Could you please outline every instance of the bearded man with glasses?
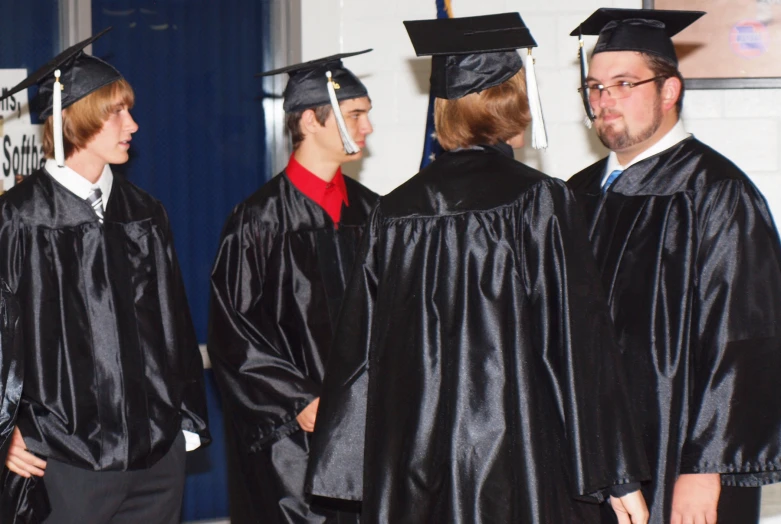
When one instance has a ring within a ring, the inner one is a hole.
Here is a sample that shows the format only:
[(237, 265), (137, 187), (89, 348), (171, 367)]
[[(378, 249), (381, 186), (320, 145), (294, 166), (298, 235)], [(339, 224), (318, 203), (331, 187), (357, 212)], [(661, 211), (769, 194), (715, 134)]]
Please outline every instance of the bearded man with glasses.
[[(781, 480), (781, 398), (777, 385), (781, 370), (781, 245), (764, 197), (737, 166), (686, 132), (680, 119), (684, 86), (671, 37), (698, 19), (703, 12), (621, 9), (600, 9), (580, 25), (571, 35), (600, 35), (588, 67), (582, 54), (581, 92), (588, 117), (610, 155), (572, 177), (568, 182), (586, 214), (592, 248), (600, 268), (614, 323), (630, 372), (633, 410), (638, 416), (654, 481), (641, 485), (650, 510), (650, 524), (749, 524), (759, 522), (760, 486)], [(604, 512), (605, 522), (615, 521), (609, 511)]]

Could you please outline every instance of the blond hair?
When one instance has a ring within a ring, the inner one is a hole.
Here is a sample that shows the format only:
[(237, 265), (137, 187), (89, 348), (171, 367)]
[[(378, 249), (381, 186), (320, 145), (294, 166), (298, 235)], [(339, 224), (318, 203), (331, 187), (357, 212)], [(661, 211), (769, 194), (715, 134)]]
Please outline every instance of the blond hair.
[[(90, 141), (102, 128), (112, 111), (118, 110), (117, 105), (131, 109), (134, 104), (134, 92), (127, 80), (119, 79), (93, 92), (69, 106), (63, 110), (63, 140), (65, 159), (69, 158), (74, 154), (85, 147)], [(44, 124), (43, 139), (44, 157), (54, 159), (53, 117), (49, 116)]]

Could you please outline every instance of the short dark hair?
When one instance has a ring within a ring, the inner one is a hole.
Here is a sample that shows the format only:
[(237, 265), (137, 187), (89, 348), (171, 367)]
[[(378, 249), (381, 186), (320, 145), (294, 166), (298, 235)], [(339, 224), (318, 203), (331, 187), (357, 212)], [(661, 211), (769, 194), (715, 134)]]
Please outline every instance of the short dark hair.
[(680, 81), (681, 87), (679, 96), (676, 102), (676, 107), (677, 115), (680, 116), (682, 111), (685, 88), (684, 80), (682, 75), (675, 64), (664, 58), (658, 56), (645, 53), (641, 53), (645, 60), (647, 65), (652, 72), (654, 76), (662, 77), (655, 81), (658, 91), (661, 92), (661, 89), (666, 79), (674, 77)]
[[(304, 140), (304, 135), (300, 126), (300, 122), (304, 112), (308, 109), (300, 111), (286, 113), (286, 125), (292, 141), (293, 150), (296, 150)], [(326, 121), (331, 114), (332, 108), (330, 104), (327, 104), (310, 109), (314, 111), (316, 120), (321, 126), (325, 125)]]

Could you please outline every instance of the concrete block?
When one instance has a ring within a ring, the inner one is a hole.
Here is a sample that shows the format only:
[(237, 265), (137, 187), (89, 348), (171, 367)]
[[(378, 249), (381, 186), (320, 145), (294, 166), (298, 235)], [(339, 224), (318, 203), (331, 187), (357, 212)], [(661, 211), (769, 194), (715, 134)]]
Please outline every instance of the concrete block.
[(302, 4), (301, 14), (302, 56), (304, 61), (342, 52), (342, 29), (341, 16), (342, 12), (339, 0), (301, 0)]
[(373, 190), (381, 194), (386, 194), (418, 172), (424, 140), (424, 127), (396, 126), (395, 127), (377, 128), (367, 142), (368, 151), (364, 159), (358, 162), (350, 163), (344, 166), (345, 173), (354, 176)]
[(612, 7), (617, 8), (642, 8), (643, 4), (642, 0), (612, 0)]
[(401, 21), (394, 15), (386, 18), (374, 17), (346, 22), (342, 40), (343, 50), (348, 51), (355, 51), (372, 48), (372, 53), (347, 59), (351, 69), (366, 71), (396, 71), (403, 63), (401, 56), (412, 49), (407, 34)]
[[(484, 15), (502, 13), (510, 11), (520, 11), (523, 17), (523, 12), (521, 8), (512, 8), (508, 9), (507, 0), (482, 0), (476, 1), (452, 0), (452, 7), (454, 16), (459, 17), (477, 16)], [(525, 2), (519, 1), (515, 3), (521, 4)]]
[(723, 107), (724, 115), (728, 117), (781, 117), (781, 90), (777, 89), (737, 89), (724, 91)]
[[(558, 55), (557, 60), (558, 67), (571, 67), (575, 66), (579, 67), (578, 52), (579, 50), (577, 37), (572, 37), (568, 34), (577, 27), (585, 19), (593, 12), (586, 10), (579, 10), (564, 14), (558, 17), (557, 26), (557, 36), (560, 40), (560, 44), (557, 51)], [(591, 36), (585, 36), (584, 40), (587, 51), (587, 58), (590, 57), (592, 51), (597, 41), (597, 37)]]
[[(398, 3), (395, 1), (340, 0), (344, 20), (347, 23), (366, 17), (373, 17), (386, 16), (390, 18), (395, 18), (398, 10)], [(345, 30), (349, 32), (349, 28), (346, 23)]]
[(776, 172), (778, 168), (778, 121), (773, 119), (697, 119), (685, 121), (686, 129), (697, 138), (715, 149), (731, 160), (743, 170), (747, 172)]
[(725, 92), (721, 90), (690, 90), (685, 91), (684, 95), (683, 110), (682, 116), (685, 124), (687, 119), (695, 119), (720, 118), (724, 116), (724, 98)]
[[(538, 45), (533, 51), (534, 58), (535, 56), (537, 68), (557, 68), (557, 51), (560, 41), (560, 37), (556, 34), (557, 28), (557, 16), (549, 14), (540, 14), (521, 12), (524, 21), (528, 26)], [(525, 50), (521, 50), (525, 61)]]
[(516, 157), (550, 175), (566, 180), (574, 174), (599, 159), (607, 155), (607, 151), (601, 144), (593, 131), (578, 123), (561, 123), (548, 126), (548, 134), (550, 147), (544, 151), (535, 151), (529, 146), (521, 151), (516, 153)]
[(585, 117), (585, 111), (577, 89), (579, 85), (579, 71), (577, 67), (571, 66), (560, 70), (552, 71), (545, 70), (539, 73), (539, 85), (545, 120), (549, 123), (573, 123), (582, 122)]

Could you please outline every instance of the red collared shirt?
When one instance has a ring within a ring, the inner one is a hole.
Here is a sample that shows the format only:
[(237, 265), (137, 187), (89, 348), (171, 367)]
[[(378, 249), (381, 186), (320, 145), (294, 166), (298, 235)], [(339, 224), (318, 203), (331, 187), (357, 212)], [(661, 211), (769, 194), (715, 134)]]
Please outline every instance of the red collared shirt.
[(331, 182), (326, 182), (305, 168), (291, 155), (285, 173), (296, 188), (323, 208), (337, 226), (340, 222), (342, 205), (349, 206), (347, 190), (341, 168), (339, 168)]

